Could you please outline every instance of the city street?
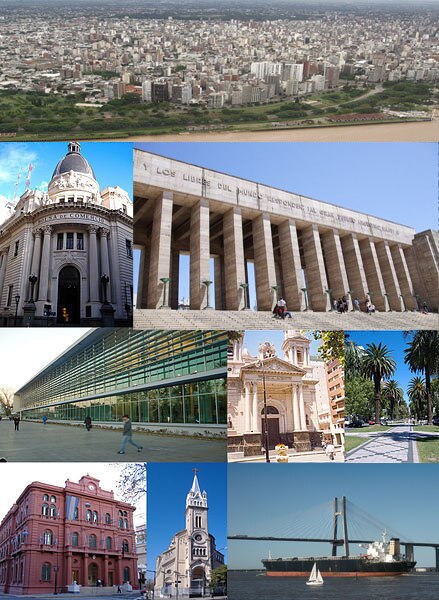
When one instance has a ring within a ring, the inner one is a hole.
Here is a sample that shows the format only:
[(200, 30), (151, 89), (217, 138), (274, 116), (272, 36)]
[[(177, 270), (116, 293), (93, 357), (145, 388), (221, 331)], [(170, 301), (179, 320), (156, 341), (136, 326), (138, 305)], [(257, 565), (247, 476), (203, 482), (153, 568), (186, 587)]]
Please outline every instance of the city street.
[(418, 452), (416, 446), (416, 440), (422, 437), (422, 433), (412, 433), (410, 425), (400, 425), (384, 432), (354, 433), (349, 431), (346, 435), (358, 437), (364, 437), (365, 443), (347, 453), (345, 462), (380, 463), (415, 463), (419, 462)]
[(151, 461), (158, 462), (169, 461), (174, 462), (191, 461), (217, 462), (226, 460), (226, 441), (179, 436), (161, 435), (134, 431), (132, 440), (144, 447), (140, 452), (128, 444), (124, 455), (117, 454), (121, 438), (121, 430), (110, 430), (94, 427), (88, 433), (84, 426), (78, 427), (56, 424), (48, 424), (20, 421), (20, 431), (14, 431), (14, 423), (4, 418), (0, 423), (0, 458), (5, 458), (9, 462), (79, 462), (83, 461), (102, 462), (116, 461), (121, 462)]

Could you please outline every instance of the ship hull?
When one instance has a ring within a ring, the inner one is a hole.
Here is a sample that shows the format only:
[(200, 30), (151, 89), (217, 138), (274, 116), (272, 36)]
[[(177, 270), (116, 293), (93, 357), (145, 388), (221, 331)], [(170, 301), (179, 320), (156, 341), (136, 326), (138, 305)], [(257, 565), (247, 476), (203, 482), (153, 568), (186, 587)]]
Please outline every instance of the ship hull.
[(415, 562), (403, 560), (391, 562), (381, 562), (364, 558), (312, 558), (308, 559), (283, 559), (271, 560), (267, 559), (262, 561), (266, 569), (266, 575), (274, 577), (308, 577), (315, 562), (323, 577), (375, 577), (398, 576), (408, 573), (415, 566)]

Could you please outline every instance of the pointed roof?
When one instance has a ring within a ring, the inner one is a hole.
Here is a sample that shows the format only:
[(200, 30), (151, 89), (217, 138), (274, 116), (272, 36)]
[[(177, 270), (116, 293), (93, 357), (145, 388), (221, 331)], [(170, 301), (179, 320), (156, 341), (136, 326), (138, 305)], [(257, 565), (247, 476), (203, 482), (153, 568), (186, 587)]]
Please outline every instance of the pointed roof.
[(194, 494), (201, 494), (201, 490), (199, 484), (197, 476), (197, 475), (195, 472), (192, 486), (190, 492)]

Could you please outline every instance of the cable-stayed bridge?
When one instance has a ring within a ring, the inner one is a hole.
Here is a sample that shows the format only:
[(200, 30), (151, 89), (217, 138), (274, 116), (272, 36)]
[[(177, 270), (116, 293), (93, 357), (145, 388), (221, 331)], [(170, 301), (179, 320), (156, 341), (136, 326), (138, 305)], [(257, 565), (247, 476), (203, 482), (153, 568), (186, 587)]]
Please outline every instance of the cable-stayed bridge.
[(265, 535), (261, 532), (257, 535), (253, 533), (228, 535), (228, 539), (243, 541), (305, 542), (310, 543), (329, 543), (332, 547), (332, 556), (337, 556), (338, 547), (344, 547), (343, 556), (350, 556), (349, 544), (369, 544), (379, 539), (384, 531), (390, 537), (398, 539), (400, 543), (405, 549), (405, 556), (410, 562), (415, 560), (414, 551), (415, 547), (429, 547), (435, 550), (436, 568), (439, 572), (439, 542), (414, 541), (378, 519), (348, 500), (343, 496), (340, 500), (336, 497), (332, 501), (309, 509), (296, 514), (288, 518), (288, 523), (283, 522), (279, 525), (270, 526), (270, 532)]

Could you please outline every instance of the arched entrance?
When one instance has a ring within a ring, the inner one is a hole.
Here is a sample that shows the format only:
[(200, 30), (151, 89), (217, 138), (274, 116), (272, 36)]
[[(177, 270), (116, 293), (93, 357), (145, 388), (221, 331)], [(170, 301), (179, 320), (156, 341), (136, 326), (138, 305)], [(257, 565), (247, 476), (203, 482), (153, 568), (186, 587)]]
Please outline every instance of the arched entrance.
[(205, 580), (205, 576), (204, 567), (198, 566), (193, 569), (191, 576), (190, 597), (204, 597)]
[[(281, 442), (280, 430), (280, 426), (279, 421), (280, 417), (279, 412), (277, 408), (273, 406), (267, 406), (267, 425), (269, 445), (269, 449), (274, 449), (275, 445)], [(263, 408), (261, 412), (261, 418), (262, 422), (261, 431), (265, 431), (265, 409)]]
[(57, 323), (67, 325), (76, 325), (80, 324), (80, 274), (77, 268), (73, 266), (66, 266), (61, 269), (58, 278), (58, 291), (57, 314)]
[(93, 562), (89, 564), (88, 569), (88, 582), (90, 586), (94, 586), (97, 584), (98, 574), (98, 568), (97, 564)]

